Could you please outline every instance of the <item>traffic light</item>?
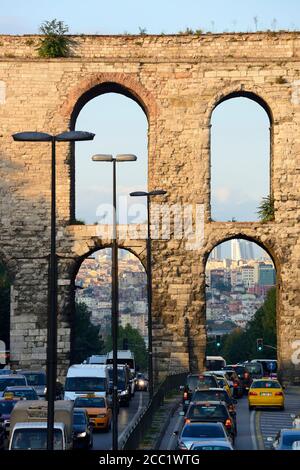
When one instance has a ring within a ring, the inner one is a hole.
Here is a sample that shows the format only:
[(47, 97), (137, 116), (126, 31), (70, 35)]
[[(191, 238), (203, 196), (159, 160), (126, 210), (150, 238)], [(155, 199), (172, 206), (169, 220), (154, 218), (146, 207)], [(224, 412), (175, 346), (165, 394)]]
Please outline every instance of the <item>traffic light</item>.
[(128, 350), (129, 348), (128, 342), (128, 338), (123, 338), (123, 350)]
[(258, 352), (262, 352), (263, 350), (263, 340), (262, 338), (258, 338), (257, 341), (257, 350)]
[(216, 344), (217, 348), (220, 348), (221, 346), (221, 337), (220, 335), (216, 335)]

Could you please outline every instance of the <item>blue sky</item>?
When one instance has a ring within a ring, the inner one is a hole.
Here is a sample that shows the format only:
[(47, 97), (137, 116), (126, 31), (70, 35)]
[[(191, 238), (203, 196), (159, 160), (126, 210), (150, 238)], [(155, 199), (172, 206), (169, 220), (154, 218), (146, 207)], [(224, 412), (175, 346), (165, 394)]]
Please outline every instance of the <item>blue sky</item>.
[(186, 28), (210, 30), (217, 32), (226, 30), (255, 31), (254, 17), (258, 18), (258, 29), (262, 28), (299, 29), (300, 19), (299, 0), (250, 0), (246, 1), (236, 0), (213, 0), (209, 2), (202, 0), (153, 0), (149, 1), (135, 0), (87, 0), (83, 2), (71, 0), (15, 0), (11, 1), (1, 0), (1, 10), (0, 29), (3, 34), (13, 34), (36, 33), (41, 22), (48, 19), (57, 18), (66, 22), (70, 27), (71, 33), (116, 34), (125, 32), (138, 33), (139, 27), (146, 28), (149, 33), (175, 33)]
[[(39, 25), (44, 21), (56, 18), (68, 24), (71, 33), (114, 34), (127, 32), (135, 34), (139, 32), (139, 27), (145, 28), (149, 34), (174, 33), (187, 28), (209, 30), (213, 32), (234, 31), (253, 31), (261, 29), (300, 29), (300, 8), (298, 0), (249, 0), (245, 2), (234, 0), (213, 0), (209, 2), (200, 0), (154, 0), (147, 2), (139, 0), (86, 0), (82, 2), (67, 0), (42, 1), (38, 0), (19, 0), (9, 1), (1, 0), (0, 34), (23, 34), (37, 33)], [(268, 194), (268, 123), (266, 114), (256, 103), (243, 99), (235, 99), (224, 103), (215, 110), (212, 120), (212, 188), (214, 193), (212, 201), (212, 216), (222, 221), (235, 217), (239, 220), (252, 220), (256, 218), (256, 208), (260, 199)], [(125, 97), (110, 94), (94, 99), (83, 108), (77, 120), (77, 128), (96, 132), (95, 142), (78, 144), (76, 153), (77, 217), (91, 223), (99, 220), (96, 211), (97, 206), (111, 201), (111, 165), (91, 162), (90, 158), (93, 153), (137, 153), (139, 162), (120, 165), (118, 182), (121, 194), (126, 195), (129, 191), (147, 188), (147, 120), (138, 105)]]

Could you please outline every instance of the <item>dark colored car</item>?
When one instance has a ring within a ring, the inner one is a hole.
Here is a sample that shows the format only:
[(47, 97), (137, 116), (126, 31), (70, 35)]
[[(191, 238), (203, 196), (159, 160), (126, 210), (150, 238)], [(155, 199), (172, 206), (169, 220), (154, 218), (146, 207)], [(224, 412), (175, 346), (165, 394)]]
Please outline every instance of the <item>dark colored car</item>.
[(141, 391), (147, 391), (148, 389), (148, 380), (143, 373), (138, 373), (135, 380), (135, 386), (136, 390)]
[(191, 400), (192, 396), (196, 389), (211, 388), (219, 388), (217, 380), (215, 376), (211, 374), (207, 374), (203, 373), (204, 374), (189, 374), (187, 377), (186, 385), (182, 387), (183, 391), (182, 406), (183, 404), (183, 411), (187, 411), (189, 405)]
[(236, 430), (232, 416), (229, 413), (226, 405), (224, 402), (216, 401), (211, 401), (207, 402), (203, 402), (195, 402), (191, 403), (186, 414), (185, 421), (186, 424), (198, 422), (207, 422), (214, 423), (219, 422), (223, 424), (228, 434), (231, 438), (234, 444), (234, 438), (236, 434)]
[(248, 393), (252, 383), (252, 377), (250, 372), (246, 367), (246, 365), (242, 365), (239, 364), (230, 366), (236, 372), (238, 376), (241, 381), (243, 388), (243, 392), (244, 394)]
[(21, 375), (13, 374), (9, 375), (1, 375), (0, 378), (0, 397), (2, 397), (6, 388), (12, 386), (27, 386), (27, 382), (25, 377)]
[(237, 431), (236, 416), (236, 407), (237, 401), (229, 395), (225, 389), (215, 388), (211, 388), (209, 389), (204, 389), (196, 390), (192, 396), (191, 403), (197, 402), (201, 402), (220, 401), (224, 402), (226, 405), (228, 410), (234, 421), (235, 426), (235, 430)]
[(86, 410), (82, 408), (74, 408), (73, 415), (73, 448), (76, 449), (80, 448), (89, 449), (93, 448), (93, 441), (92, 426), (90, 423), (88, 414)]
[(36, 392), (33, 387), (27, 386), (8, 386), (4, 391), (4, 397), (8, 394), (12, 394), (14, 397), (21, 398), (28, 400), (38, 400), (39, 398)]
[(5, 445), (6, 431), (5, 429), (4, 418), (0, 416), (0, 449), (2, 449), (3, 450)]
[(240, 398), (242, 397), (244, 393), (243, 384), (237, 373), (234, 369), (234, 368), (230, 366), (227, 366), (222, 369), (226, 371), (229, 378), (232, 381), (233, 385), (233, 396), (236, 398)]
[[(118, 378), (117, 376), (118, 382), (118, 397), (120, 405), (124, 406), (129, 407), (131, 395), (130, 370), (126, 365), (118, 365), (118, 371), (117, 369)], [(112, 366), (108, 366), (109, 380), (109, 387), (112, 391), (113, 385), (113, 370)]]
[(10, 420), (11, 413), (15, 405), (19, 400), (15, 399), (2, 399), (4, 398), (0, 399), (0, 417), (2, 417), (4, 421), (4, 425), (6, 434), (10, 433), (9, 432)]

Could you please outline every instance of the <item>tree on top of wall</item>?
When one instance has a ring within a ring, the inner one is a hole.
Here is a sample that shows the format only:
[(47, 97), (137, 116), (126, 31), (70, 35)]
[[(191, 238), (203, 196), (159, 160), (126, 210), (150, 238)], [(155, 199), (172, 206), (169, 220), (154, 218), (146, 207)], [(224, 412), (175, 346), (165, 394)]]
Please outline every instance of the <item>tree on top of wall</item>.
[(69, 57), (72, 51), (72, 47), (76, 44), (75, 40), (65, 35), (69, 30), (68, 26), (63, 23), (65, 22), (54, 19), (50, 21), (46, 21), (40, 26), (39, 31), (45, 36), (40, 40), (40, 44), (37, 50), (40, 57), (49, 58)]

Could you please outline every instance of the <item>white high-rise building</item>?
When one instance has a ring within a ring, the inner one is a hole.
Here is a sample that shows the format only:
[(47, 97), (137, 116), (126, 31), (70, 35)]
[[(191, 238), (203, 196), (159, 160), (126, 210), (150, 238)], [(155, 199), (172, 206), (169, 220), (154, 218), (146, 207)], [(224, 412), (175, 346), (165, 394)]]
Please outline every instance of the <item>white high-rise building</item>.
[(238, 239), (235, 239), (231, 240), (231, 259), (238, 261), (242, 259), (244, 260), (253, 259), (254, 259), (254, 254), (253, 243), (246, 240)]
[(220, 244), (216, 246), (212, 251), (210, 255), (211, 259), (216, 260), (221, 260), (222, 258), (221, 244)]

